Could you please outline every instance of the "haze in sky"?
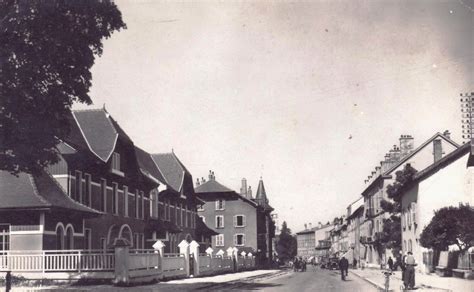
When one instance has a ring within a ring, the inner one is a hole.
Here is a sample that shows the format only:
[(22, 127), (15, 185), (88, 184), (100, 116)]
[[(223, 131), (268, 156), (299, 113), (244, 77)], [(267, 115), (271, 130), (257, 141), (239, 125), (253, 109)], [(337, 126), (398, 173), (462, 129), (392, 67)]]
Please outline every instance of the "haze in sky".
[(95, 108), (106, 104), (107, 109), (139, 146), (152, 153), (174, 151), (195, 177), (205, 177), (212, 168), (218, 181), (239, 192), (242, 177), (246, 177), (254, 191), (262, 175), (270, 202), (279, 216), (280, 225), (284, 219), (293, 231), (301, 230), (306, 222), (324, 222), (345, 214), (347, 206), (359, 197), (364, 188), (364, 180), (403, 133), (414, 135), (416, 147), (435, 133), (449, 129), (455, 141), (462, 143), (459, 94), (474, 91), (473, 55), (474, 49), (474, 1), (322, 1), (307, 3), (288, 3), (263, 1), (245, 2), (206, 2), (180, 3), (149, 1), (116, 1), (129, 28), (114, 35), (104, 43), (104, 52), (93, 67), (93, 85), (91, 93)]

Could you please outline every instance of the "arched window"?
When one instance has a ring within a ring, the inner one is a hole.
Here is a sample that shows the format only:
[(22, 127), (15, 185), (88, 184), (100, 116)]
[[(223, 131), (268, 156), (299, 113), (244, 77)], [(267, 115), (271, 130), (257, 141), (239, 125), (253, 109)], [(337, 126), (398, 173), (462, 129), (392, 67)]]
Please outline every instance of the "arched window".
[(408, 251), (411, 252), (412, 252), (412, 241), (410, 238), (408, 241)]
[(74, 249), (74, 231), (72, 226), (68, 226), (66, 230), (65, 243), (65, 248), (68, 249)]
[(57, 250), (61, 250), (64, 249), (64, 229), (62, 225), (62, 224), (57, 223), (59, 224), (56, 227), (56, 248)]

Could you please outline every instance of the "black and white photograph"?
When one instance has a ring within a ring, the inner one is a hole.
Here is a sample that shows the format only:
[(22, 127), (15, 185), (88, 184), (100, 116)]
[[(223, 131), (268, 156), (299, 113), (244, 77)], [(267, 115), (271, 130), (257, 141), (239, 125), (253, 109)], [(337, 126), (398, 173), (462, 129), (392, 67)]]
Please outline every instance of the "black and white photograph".
[(399, 291), (474, 292), (474, 0), (0, 0), (0, 291), (60, 291), (83, 292), (266, 291), (273, 292), (334, 291), (357, 292)]

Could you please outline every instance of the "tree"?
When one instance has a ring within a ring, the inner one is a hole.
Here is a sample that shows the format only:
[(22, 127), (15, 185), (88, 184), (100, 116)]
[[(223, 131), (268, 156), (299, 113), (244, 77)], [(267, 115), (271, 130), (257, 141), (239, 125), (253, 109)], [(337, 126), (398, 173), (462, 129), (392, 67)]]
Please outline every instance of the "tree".
[(459, 207), (445, 207), (435, 211), (434, 216), (430, 222), (423, 230), (420, 236), (420, 244), (426, 248), (431, 248), (440, 251), (447, 250), (450, 245), (457, 245), (460, 251), (463, 252), (474, 246), (474, 208), (468, 205), (459, 204)]
[(75, 102), (90, 104), (89, 90), (92, 76), (90, 71), (96, 56), (100, 56), (103, 51), (102, 40), (111, 36), (114, 31), (126, 28), (119, 10), (111, 0), (86, 0), (82, 1), (54, 0), (43, 1), (1, 0), (0, 5), (0, 163), (0, 168), (15, 174), (22, 172), (35, 173), (45, 166), (58, 161), (58, 152), (55, 146), (68, 134), (70, 125), (69, 119), (71, 106)]
[(285, 220), (282, 224), (281, 230), (277, 244), (277, 247), (276, 247), (279, 259), (283, 262), (286, 262), (290, 260), (296, 256), (297, 252), (297, 245), (296, 238), (291, 234), (291, 230), (287, 227), (287, 224)]
[(381, 203), (381, 207), (383, 211), (389, 213), (390, 217), (383, 220), (383, 227), (378, 239), (376, 239), (376, 244), (379, 253), (381, 253), (383, 249), (388, 248), (393, 250), (396, 255), (401, 249), (401, 213), (402, 209), (401, 204), (401, 200), (403, 195), (406, 191), (412, 181), (414, 176), (417, 172), (410, 164), (406, 164), (404, 169), (395, 173), (396, 177), (395, 182), (387, 186), (387, 193), (388, 197), (392, 201), (382, 200)]

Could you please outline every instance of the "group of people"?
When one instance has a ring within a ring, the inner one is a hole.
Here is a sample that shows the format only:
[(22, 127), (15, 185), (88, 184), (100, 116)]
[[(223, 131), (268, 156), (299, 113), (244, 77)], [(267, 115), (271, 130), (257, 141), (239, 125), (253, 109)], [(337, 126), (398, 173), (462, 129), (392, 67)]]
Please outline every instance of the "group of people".
[(303, 272), (306, 271), (307, 262), (301, 257), (295, 257), (295, 258), (293, 262), (293, 269), (294, 271), (298, 271), (299, 270)]
[[(415, 267), (417, 264), (413, 255), (412, 252), (408, 252), (407, 254), (403, 256), (400, 263), (399, 264), (401, 268), (402, 272), (402, 280), (406, 289), (413, 289), (415, 286)], [(393, 259), (390, 256), (387, 262), (388, 266), (391, 271), (395, 270), (398, 267), (394, 263)]]

